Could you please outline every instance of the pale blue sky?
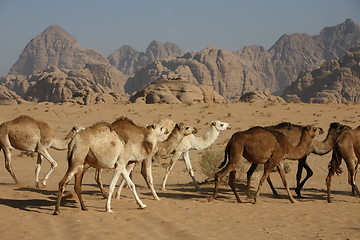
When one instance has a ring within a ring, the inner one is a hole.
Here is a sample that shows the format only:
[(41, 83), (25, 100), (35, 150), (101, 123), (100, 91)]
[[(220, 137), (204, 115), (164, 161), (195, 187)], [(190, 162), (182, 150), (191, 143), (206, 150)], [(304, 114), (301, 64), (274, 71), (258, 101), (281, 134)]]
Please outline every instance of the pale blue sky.
[(324, 26), (332, 26), (342, 23), (348, 18), (352, 18), (356, 23), (360, 24), (360, 0), (248, 0), (244, 1), (236, 0), (117, 0), (0, 0), (0, 76), (6, 75), (28, 42), (50, 25), (59, 25), (78, 40), (84, 47), (98, 50), (106, 57), (115, 50), (125, 44), (130, 45), (139, 51), (145, 51), (151, 40), (158, 40), (162, 42), (174, 42), (185, 51), (198, 51), (208, 46), (214, 46), (232, 51), (237, 50), (248, 45), (261, 45), (268, 49), (277, 41), (282, 34), (305, 33), (316, 36)]

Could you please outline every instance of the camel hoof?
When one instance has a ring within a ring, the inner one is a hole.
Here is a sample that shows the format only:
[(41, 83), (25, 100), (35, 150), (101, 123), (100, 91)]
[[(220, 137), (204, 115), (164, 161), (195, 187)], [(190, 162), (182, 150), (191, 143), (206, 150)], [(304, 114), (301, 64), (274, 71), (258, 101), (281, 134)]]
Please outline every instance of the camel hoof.
[(289, 200), (292, 202), (290, 203), (298, 203), (298, 201), (293, 198)]
[(139, 210), (142, 210), (146, 208), (147, 206), (144, 204), (139, 206)]
[(46, 184), (46, 181), (42, 180), (44, 181), (41, 181), (42, 186), (44, 186), (45, 188)]
[(39, 183), (36, 183), (35, 186), (36, 189), (40, 189), (40, 187)]
[(329, 203), (332, 203), (332, 200), (331, 199), (327, 199), (328, 204)]
[(51, 215), (60, 215), (60, 212), (58, 211), (53, 211), (55, 212)]
[(111, 209), (107, 209), (106, 212), (110, 213), (114, 213), (113, 212)]

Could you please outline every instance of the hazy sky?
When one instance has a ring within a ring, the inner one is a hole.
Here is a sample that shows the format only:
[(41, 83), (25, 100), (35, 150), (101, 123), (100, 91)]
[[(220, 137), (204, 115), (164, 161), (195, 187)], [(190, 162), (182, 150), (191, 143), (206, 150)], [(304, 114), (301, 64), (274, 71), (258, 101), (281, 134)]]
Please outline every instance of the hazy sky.
[(105, 57), (126, 43), (139, 51), (145, 51), (151, 40), (158, 40), (162, 42), (174, 42), (185, 51), (198, 51), (208, 46), (214, 46), (232, 51), (237, 50), (248, 45), (261, 45), (268, 49), (284, 34), (305, 33), (316, 35), (326, 26), (332, 26), (342, 23), (348, 18), (352, 18), (356, 23), (360, 24), (360, 0), (210, 0), (82, 0), (0, 0), (0, 76), (6, 75), (28, 42), (39, 34), (50, 25), (58, 25), (76, 38), (83, 47), (99, 50)]

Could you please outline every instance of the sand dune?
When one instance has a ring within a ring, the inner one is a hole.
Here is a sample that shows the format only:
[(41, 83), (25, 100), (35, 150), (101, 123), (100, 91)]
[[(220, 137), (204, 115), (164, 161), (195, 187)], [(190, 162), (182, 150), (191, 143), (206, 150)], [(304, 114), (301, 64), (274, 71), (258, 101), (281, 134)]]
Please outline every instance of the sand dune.
[[(314, 175), (307, 183), (303, 191), (304, 199), (299, 199), (297, 204), (290, 204), (279, 176), (272, 172), (272, 179), (282, 198), (278, 199), (273, 197), (270, 189), (265, 183), (258, 204), (244, 203), (239, 205), (227, 184), (221, 185), (218, 199), (210, 203), (206, 201), (213, 191), (213, 183), (202, 183), (200, 191), (195, 191), (182, 160), (177, 163), (168, 180), (167, 191), (161, 191), (160, 186), (165, 170), (160, 162), (153, 165), (154, 181), (161, 201), (154, 201), (137, 168), (133, 177), (140, 197), (147, 206), (145, 210), (139, 210), (130, 190), (124, 189), (122, 199), (112, 201), (113, 213), (105, 213), (105, 202), (94, 180), (94, 171), (89, 171), (84, 177), (83, 196), (89, 210), (85, 212), (81, 211), (77, 199), (73, 194), (73, 180), (67, 188), (68, 196), (62, 203), (60, 216), (53, 216), (58, 184), (67, 169), (66, 151), (49, 150), (58, 163), (58, 167), (50, 177), (45, 188), (35, 190), (34, 173), (36, 159), (29, 156), (19, 156), (20, 151), (13, 150), (13, 169), (21, 183), (16, 185), (4, 167), (0, 168), (0, 211), (2, 215), (0, 227), (1, 239), (120, 239), (252, 239), (360, 239), (360, 199), (352, 196), (346, 173), (334, 177), (332, 186), (334, 202), (329, 205), (326, 200), (326, 190), (325, 179), (331, 154), (322, 156), (310, 155), (307, 161), (314, 171)], [(218, 120), (230, 123), (233, 129), (222, 132), (210, 149), (222, 151), (232, 133), (257, 125), (270, 125), (285, 121), (300, 124), (315, 124), (327, 130), (330, 123), (335, 121), (355, 127), (359, 125), (360, 105), (276, 104), (263, 104), (236, 103), (223, 105), (208, 104), (186, 105), (146, 105), (142, 104), (81, 106), (77, 105), (27, 104), (8, 106), (0, 106), (0, 122), (13, 119), (23, 113), (48, 123), (59, 136), (64, 136), (74, 124), (85, 127), (102, 120), (110, 122), (121, 116), (127, 116), (138, 124), (144, 125), (152, 122), (159, 118), (169, 118), (198, 128), (198, 135), (204, 134), (211, 120)], [(190, 154), (197, 179), (201, 182), (205, 180), (198, 164), (202, 151), (191, 151)], [(291, 170), (287, 178), (294, 196), (295, 177), (297, 162), (288, 160)], [(253, 194), (261, 174), (257, 172), (251, 185)], [(112, 171), (105, 171), (103, 179), (107, 186), (111, 177)], [(238, 183), (240, 197), (246, 201), (244, 186)], [(51, 166), (44, 160), (41, 175)], [(317, 137), (320, 141), (325, 138), (325, 134)]]

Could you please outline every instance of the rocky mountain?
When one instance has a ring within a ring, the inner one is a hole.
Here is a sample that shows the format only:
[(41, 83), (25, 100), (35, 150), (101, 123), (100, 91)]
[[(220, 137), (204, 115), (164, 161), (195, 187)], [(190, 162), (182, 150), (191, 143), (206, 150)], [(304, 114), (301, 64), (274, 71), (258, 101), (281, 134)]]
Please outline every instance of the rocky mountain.
[(355, 46), (360, 43), (360, 26), (348, 18), (345, 22), (336, 26), (324, 28), (319, 35), (311, 36), (307, 34), (299, 34), (283, 35), (268, 51), (260, 46), (248, 46), (232, 53), (228, 51), (211, 47), (206, 48), (199, 52), (190, 52), (174, 59), (167, 59), (159, 60), (139, 70), (134, 76), (129, 78), (125, 85), (125, 91), (131, 93), (142, 88), (152, 81), (161, 79), (165, 79), (169, 76), (178, 75), (189, 81), (211, 86), (219, 93), (228, 99), (237, 98), (249, 91), (264, 90), (274, 94), (280, 94), (286, 86), (290, 85), (296, 78), (300, 71), (310, 68), (314, 68), (319, 66), (325, 61), (335, 58), (341, 58), (345, 50)]
[(134, 77), (128, 79), (125, 85), (125, 91), (131, 93), (141, 89), (151, 82), (180, 76), (181, 78), (193, 83), (203, 84), (210, 86), (220, 94), (226, 98), (230, 98), (235, 96), (239, 97), (242, 93), (259, 89), (270, 89), (277, 85), (273, 78), (268, 81), (257, 81), (260, 74), (261, 70), (256, 71), (250, 66), (251, 64), (241, 60), (237, 55), (229, 51), (220, 49), (213, 47), (209, 47), (199, 52), (189, 52), (182, 56), (175, 59), (170, 59), (158, 60), (139, 70)]
[(25, 100), (24, 100), (18, 95), (14, 92), (7, 89), (5, 86), (1, 85), (0, 86), (0, 104), (3, 105), (9, 105), (18, 104), (26, 102)]
[(279, 96), (274, 96), (265, 91), (257, 91), (253, 92), (248, 92), (241, 96), (239, 100), (239, 101), (244, 102), (248, 102), (252, 103), (256, 102), (267, 103), (286, 103), (286, 101), (282, 98)]
[(158, 59), (165, 59), (171, 57), (175, 57), (183, 55), (183, 51), (174, 43), (167, 42), (162, 44), (160, 41), (152, 41), (146, 50), (146, 52), (139, 52), (130, 46), (129, 45), (125, 45), (114, 51), (108, 58), (109, 63), (125, 74), (132, 76), (136, 71)]
[(95, 50), (83, 48), (75, 38), (59, 26), (54, 25), (47, 28), (40, 34), (31, 40), (26, 46), (20, 55), (17, 61), (10, 70), (9, 75), (29, 75), (34, 74), (47, 68), (48, 67), (57, 67), (71, 69), (82, 69), (86, 64), (93, 63), (100, 63), (104, 64), (108, 62), (100, 53)]
[(55, 67), (50, 67), (36, 74), (30, 75), (26, 78), (22, 76), (13, 76), (9, 75), (1, 79), (2, 86), (4, 86), (8, 89), (14, 89), (25, 100), (39, 102), (52, 102), (56, 103), (67, 102), (74, 102), (80, 104), (113, 103), (118, 103), (127, 101), (127, 97), (122, 94), (120, 90), (123, 86), (112, 80), (118, 78), (117, 74), (121, 74), (119, 71), (107, 65), (99, 64), (88, 64), (82, 69), (73, 70)]
[(321, 67), (313, 70), (305, 70), (300, 73), (296, 81), (284, 90), (283, 97), (286, 101), (299, 102), (326, 103), (345, 103), (349, 102), (356, 103), (360, 103), (360, 46), (353, 48), (346, 52), (342, 60), (331, 60), (323, 63)]
[(226, 101), (223, 97), (216, 92), (210, 87), (205, 85), (191, 83), (177, 78), (177, 79), (162, 80), (158, 80), (153, 82), (143, 89), (133, 94), (130, 98), (130, 102), (142, 102), (150, 104), (160, 103), (175, 104), (182, 103), (186, 104), (201, 103), (208, 103), (212, 102), (217, 103), (225, 103)]

